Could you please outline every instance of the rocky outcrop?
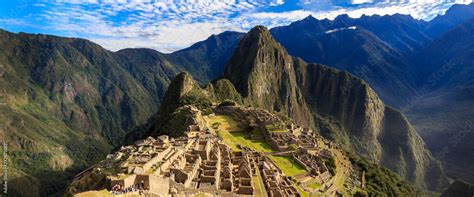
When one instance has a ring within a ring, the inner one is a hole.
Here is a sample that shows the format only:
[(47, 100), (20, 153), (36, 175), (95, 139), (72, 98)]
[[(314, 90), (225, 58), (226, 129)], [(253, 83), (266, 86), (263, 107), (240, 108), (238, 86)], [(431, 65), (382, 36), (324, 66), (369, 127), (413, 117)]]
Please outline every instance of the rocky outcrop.
[(203, 88), (193, 78), (188, 72), (182, 72), (173, 79), (164, 97), (158, 112), (154, 115), (143, 125), (137, 127), (125, 136), (124, 144), (129, 144), (137, 140), (151, 136), (155, 137), (161, 135), (168, 135), (172, 137), (177, 137), (182, 135), (186, 130), (188, 125), (199, 125), (203, 122), (201, 113), (211, 113), (210, 108), (214, 103), (229, 100), (234, 101), (238, 103), (242, 103), (242, 98), (231, 83), (225, 79), (220, 79), (208, 84)]
[(447, 182), (439, 163), (433, 159), (422, 140), (404, 116), (399, 112), (389, 107), (385, 106), (373, 89), (366, 82), (347, 73), (316, 64), (308, 64), (301, 60), (290, 56), (283, 47), (275, 41), (265, 27), (257, 26), (250, 31), (241, 41), (230, 61), (223, 77), (230, 80), (242, 95), (246, 103), (273, 111), (281, 112), (286, 114), (300, 124), (313, 127), (325, 136), (333, 139), (349, 149), (391, 169), (410, 181), (423, 188), (431, 190), (438, 190), (444, 187)]

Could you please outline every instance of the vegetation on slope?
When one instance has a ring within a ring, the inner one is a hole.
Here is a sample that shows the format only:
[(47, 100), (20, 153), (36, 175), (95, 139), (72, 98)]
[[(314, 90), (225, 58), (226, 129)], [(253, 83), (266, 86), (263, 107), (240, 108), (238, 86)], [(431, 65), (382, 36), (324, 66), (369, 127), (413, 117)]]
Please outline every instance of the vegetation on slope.
[(378, 166), (364, 159), (359, 156), (354, 155), (353, 153), (347, 152), (347, 154), (352, 164), (360, 168), (364, 172), (365, 188), (362, 189), (370, 196), (423, 196), (423, 193), (404, 180), (397, 174), (393, 172), (386, 168)]
[[(167, 87), (167, 79), (174, 71), (162, 65), (149, 65), (150, 68), (162, 68), (163, 73), (157, 72), (153, 75), (140, 77), (131, 73), (139, 71), (127, 68), (132, 66), (123, 61), (114, 54), (87, 40), (64, 38), (44, 35), (14, 34), (0, 30), (0, 64), (2, 68), (0, 79), (0, 119), (1, 141), (8, 141), (12, 174), (9, 191), (25, 196), (52, 195), (62, 190), (73, 175), (94, 163), (108, 153), (113, 145), (119, 144), (127, 130), (143, 122), (156, 110), (162, 96), (158, 89), (152, 93), (153, 86)], [(153, 80), (161, 77), (164, 79), (151, 85), (147, 83), (147, 76)], [(23, 189), (25, 185), (30, 185), (30, 189)]]

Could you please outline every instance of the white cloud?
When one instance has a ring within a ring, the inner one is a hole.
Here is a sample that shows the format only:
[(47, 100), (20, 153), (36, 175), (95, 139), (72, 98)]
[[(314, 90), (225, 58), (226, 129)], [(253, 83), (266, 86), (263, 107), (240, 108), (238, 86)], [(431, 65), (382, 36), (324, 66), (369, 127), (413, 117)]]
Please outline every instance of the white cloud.
[[(281, 0), (189, 0), (184, 1), (166, 0), (155, 1), (149, 0), (56, 0), (47, 10), (37, 16), (46, 22), (44, 29), (59, 31), (68, 36), (84, 37), (92, 40), (111, 50), (117, 50), (130, 47), (142, 47), (153, 48), (163, 52), (169, 52), (184, 48), (198, 41), (203, 40), (212, 34), (216, 34), (228, 30), (245, 31), (258, 24), (272, 27), (286, 25), (294, 21), (302, 19), (310, 15), (320, 19), (326, 18), (333, 19), (340, 14), (346, 13), (350, 16), (356, 18), (364, 14), (369, 15), (377, 14), (381, 15), (398, 13), (411, 15), (416, 18), (425, 19), (430, 19), (443, 12), (454, 3), (469, 3), (473, 1), (459, 1), (443, 2), (435, 0), (416, 1), (412, 0), (395, 1), (377, 0), (347, 0), (346, 3), (354, 5), (346, 8), (336, 5), (330, 0), (300, 0), (298, 4), (302, 9), (276, 12), (265, 9), (284, 5), (287, 1)], [(21, 20), (12, 21), (20, 25)]]
[(369, 3), (373, 3), (373, 1), (371, 0), (352, 0), (352, 4), (356, 5), (361, 4)]
[(329, 34), (341, 31), (348, 30), (356, 30), (357, 28), (356, 26), (352, 26), (350, 27), (340, 28), (329, 30), (324, 32), (325, 34)]

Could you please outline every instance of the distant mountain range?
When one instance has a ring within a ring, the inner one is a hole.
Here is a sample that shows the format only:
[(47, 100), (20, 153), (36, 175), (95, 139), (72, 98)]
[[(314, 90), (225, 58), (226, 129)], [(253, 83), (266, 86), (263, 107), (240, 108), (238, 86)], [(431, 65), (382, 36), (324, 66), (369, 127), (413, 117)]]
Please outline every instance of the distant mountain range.
[[(172, 79), (181, 71), (187, 71), (202, 85), (222, 76), (230, 81), (244, 98), (255, 99), (257, 106), (283, 112), (301, 123), (317, 128), (324, 134), (377, 162), (390, 168), (409, 180), (433, 190), (441, 190), (445, 180), (424, 174), (434, 169), (430, 162), (436, 163), (413, 128), (403, 115), (389, 106), (403, 110), (435, 156), (444, 164), (448, 176), (473, 182), (474, 145), (469, 139), (473, 137), (474, 98), (473, 94), (474, 36), (474, 5), (456, 5), (431, 21), (420, 21), (404, 15), (380, 16), (363, 16), (357, 19), (342, 15), (333, 20), (319, 20), (310, 16), (287, 26), (272, 28), (269, 32), (276, 42), (267, 40), (259, 45), (248, 44), (238, 47), (245, 33), (227, 32), (213, 36), (186, 49), (167, 54), (150, 49), (125, 49), (113, 53), (87, 40), (21, 33), (16, 34), (0, 30), (0, 129), (8, 133), (1, 139), (9, 141), (10, 161), (13, 167), (9, 184), (11, 193), (35, 196), (54, 194), (61, 191), (72, 176), (104, 156), (114, 146), (119, 145), (127, 132), (151, 120), (163, 101), (165, 92)], [(382, 121), (395, 120), (400, 123), (393, 127), (388, 122), (378, 126), (372, 120)], [(326, 133), (322, 127), (341, 127), (338, 133)], [(347, 73), (309, 63), (320, 63), (352, 74)], [(291, 72), (285, 68), (288, 62), (296, 68)], [(31, 185), (26, 190), (14, 190), (25, 184)], [(220, 82), (221, 88), (228, 88), (227, 83)], [(250, 67), (266, 63), (268, 67)], [(264, 92), (271, 93), (272, 97), (263, 97)], [(396, 160), (385, 155), (399, 156)], [(354, 144), (359, 139), (364, 144)], [(356, 78), (361, 77), (366, 83)]]

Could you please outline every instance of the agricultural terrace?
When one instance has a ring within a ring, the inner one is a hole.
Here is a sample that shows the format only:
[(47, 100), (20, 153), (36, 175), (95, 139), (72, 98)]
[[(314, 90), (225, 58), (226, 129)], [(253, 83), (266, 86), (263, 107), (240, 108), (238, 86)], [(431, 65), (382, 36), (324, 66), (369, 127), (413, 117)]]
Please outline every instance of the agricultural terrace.
[(210, 125), (212, 130), (213, 130), (223, 139), (224, 143), (231, 147), (234, 151), (239, 151), (241, 150), (240, 146), (244, 146), (255, 150), (259, 152), (274, 152), (270, 147), (263, 139), (259, 140), (255, 140), (251, 139), (249, 133), (245, 133), (237, 121), (228, 116), (222, 115), (217, 116), (209, 117), (209, 121), (208, 125)]
[(270, 159), (282, 170), (285, 175), (289, 176), (294, 178), (295, 177), (298, 175), (306, 173), (306, 170), (299, 164), (290, 157), (288, 156), (279, 156), (269, 155)]

